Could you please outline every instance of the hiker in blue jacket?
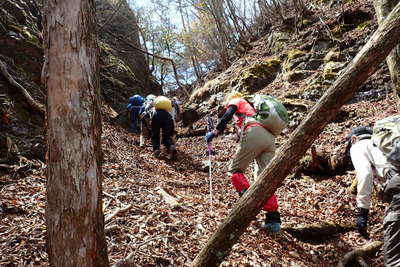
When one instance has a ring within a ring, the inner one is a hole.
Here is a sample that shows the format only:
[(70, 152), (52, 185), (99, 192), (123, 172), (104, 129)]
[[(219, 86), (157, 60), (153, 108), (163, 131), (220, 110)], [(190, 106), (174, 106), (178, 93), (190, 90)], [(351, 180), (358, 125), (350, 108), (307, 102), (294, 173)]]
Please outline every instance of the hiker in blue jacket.
[(137, 94), (129, 98), (129, 102), (127, 106), (127, 108), (129, 111), (130, 124), (129, 127), (129, 132), (134, 133), (139, 133), (139, 127), (140, 123), (139, 118), (140, 111), (145, 101), (145, 99), (141, 96)]

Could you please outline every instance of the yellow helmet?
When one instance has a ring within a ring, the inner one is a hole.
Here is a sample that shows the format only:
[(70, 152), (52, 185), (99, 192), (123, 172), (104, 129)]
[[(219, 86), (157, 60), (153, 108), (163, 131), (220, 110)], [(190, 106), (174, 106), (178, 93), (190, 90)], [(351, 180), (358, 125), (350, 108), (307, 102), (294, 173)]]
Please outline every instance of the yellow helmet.
[(170, 112), (172, 111), (172, 105), (171, 100), (164, 96), (159, 96), (157, 97), (156, 97), (153, 103), (155, 104), (153, 104), (155, 108), (156, 109), (161, 109)]
[(225, 106), (233, 99), (238, 98), (242, 98), (243, 96), (243, 94), (238, 91), (232, 91), (226, 95), (224, 101), (224, 106)]

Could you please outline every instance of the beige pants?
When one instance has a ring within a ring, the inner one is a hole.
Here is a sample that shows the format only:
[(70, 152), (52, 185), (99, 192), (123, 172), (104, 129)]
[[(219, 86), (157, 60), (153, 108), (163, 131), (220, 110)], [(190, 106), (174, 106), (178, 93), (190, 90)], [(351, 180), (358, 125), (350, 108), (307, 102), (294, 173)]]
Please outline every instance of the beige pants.
[(256, 168), (255, 168), (257, 176), (262, 172), (274, 156), (276, 148), (275, 145), (275, 136), (270, 133), (269, 131), (262, 127), (258, 126), (253, 126), (246, 129), (241, 139), (229, 168), (229, 172), (232, 173), (239, 171), (244, 172), (246, 168), (250, 165), (254, 159), (256, 163)]

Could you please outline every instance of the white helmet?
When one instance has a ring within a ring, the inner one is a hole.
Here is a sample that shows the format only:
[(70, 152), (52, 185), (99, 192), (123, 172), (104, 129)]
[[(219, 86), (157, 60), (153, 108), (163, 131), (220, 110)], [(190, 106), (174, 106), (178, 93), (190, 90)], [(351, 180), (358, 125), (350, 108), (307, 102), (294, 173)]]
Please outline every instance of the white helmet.
[(153, 102), (155, 100), (156, 96), (152, 94), (149, 94), (146, 98), (147, 101), (149, 102)]

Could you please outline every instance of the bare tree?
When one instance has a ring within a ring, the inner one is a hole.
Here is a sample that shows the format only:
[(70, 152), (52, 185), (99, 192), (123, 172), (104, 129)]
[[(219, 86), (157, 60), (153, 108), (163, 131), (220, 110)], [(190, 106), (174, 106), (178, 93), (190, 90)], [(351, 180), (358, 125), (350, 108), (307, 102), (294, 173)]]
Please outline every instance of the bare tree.
[(101, 129), (101, 117), (99, 107), (98, 48), (94, 0), (71, 0), (67, 1), (49, 0), (45, 1), (44, 30), (45, 62), (41, 81), (47, 86), (48, 97), (47, 110), (48, 133), (47, 176), (47, 197), (46, 210), (48, 253), (50, 266), (109, 266), (107, 254), (102, 206), (102, 174)]

